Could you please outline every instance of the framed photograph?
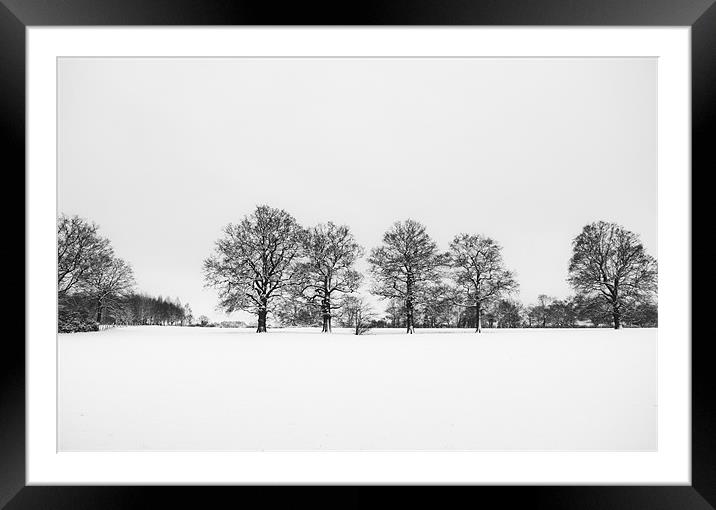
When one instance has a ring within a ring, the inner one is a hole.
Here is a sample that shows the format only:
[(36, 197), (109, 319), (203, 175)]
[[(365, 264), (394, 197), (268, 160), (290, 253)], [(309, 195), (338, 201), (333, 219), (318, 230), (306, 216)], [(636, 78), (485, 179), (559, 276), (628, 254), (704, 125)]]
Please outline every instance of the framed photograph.
[(712, 397), (705, 337), (694, 333), (692, 294), (692, 170), (714, 162), (707, 142), (713, 122), (716, 10), (709, 1), (649, 5), (583, 1), (581, 5), (509, 3), (497, 7), (423, 4), (387, 11), (369, 6), (347, 18), (322, 12), (246, 10), (216, 2), (137, 7), (114, 2), (45, 4), (5, 1), (1, 8), (4, 142), (26, 179), (26, 331), (7, 356), (3, 443), (4, 482), (0, 506), (31, 509), (50, 497), (56, 506), (78, 508), (125, 504), (144, 495), (138, 485), (451, 485), (500, 486), (499, 497), (543, 507), (708, 508), (716, 501)]

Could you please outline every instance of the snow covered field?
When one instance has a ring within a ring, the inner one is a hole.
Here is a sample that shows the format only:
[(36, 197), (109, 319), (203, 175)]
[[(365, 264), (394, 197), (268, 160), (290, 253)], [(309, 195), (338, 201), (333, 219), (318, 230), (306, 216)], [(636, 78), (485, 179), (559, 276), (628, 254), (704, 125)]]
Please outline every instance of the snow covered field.
[(374, 330), (372, 334), (356, 337), (341, 329), (328, 336), (311, 329), (283, 329), (259, 335), (248, 329), (149, 327), (118, 328), (97, 333), (59, 334), (59, 450), (595, 450), (654, 450), (656, 446), (656, 329), (598, 330), (486, 330), (479, 336), (468, 330), (420, 330), (412, 337), (397, 330)]

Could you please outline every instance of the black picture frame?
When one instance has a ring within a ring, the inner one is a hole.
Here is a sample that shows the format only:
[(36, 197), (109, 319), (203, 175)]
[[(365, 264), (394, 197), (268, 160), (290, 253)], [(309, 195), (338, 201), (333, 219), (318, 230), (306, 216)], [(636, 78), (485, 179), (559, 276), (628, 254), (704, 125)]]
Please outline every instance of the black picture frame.
[[(25, 29), (29, 26), (98, 25), (520, 25), (690, 26), (692, 30), (692, 212), (694, 226), (707, 215), (696, 195), (707, 192), (707, 186), (699, 186), (708, 172), (716, 167), (713, 145), (716, 116), (716, 6), (713, 0), (495, 0), (410, 0), (394, 1), (367, 0), (344, 5), (295, 2), (283, 7), (271, 2), (209, 0), (0, 0), (0, 141), (7, 198), (25, 186)], [(275, 502), (265, 488), (111, 487), (25, 486), (25, 359), (24, 332), (5, 332), (0, 349), (0, 508), (112, 509), (149, 507), (160, 498), (163, 507), (178, 503), (211, 508), (213, 498), (234, 498), (236, 489), (263, 499), (262, 505)], [(469, 501), (480, 503), (497, 498), (502, 508), (521, 505), (536, 508), (587, 508), (706, 509), (716, 507), (716, 384), (710, 352), (711, 335), (698, 333), (693, 323), (692, 344), (692, 486), (470, 487)], [(354, 487), (338, 496), (318, 497), (301, 490), (290, 490), (290, 500), (294, 504), (305, 498), (313, 505), (343, 506), (370, 503), (373, 498), (370, 488)], [(7, 200), (5, 229), (8, 236), (24, 240), (24, 226), (16, 219), (18, 207)], [(445, 504), (447, 499), (444, 491), (416, 493), (422, 503)], [(694, 293), (692, 317), (697, 317), (708, 300), (697, 300)], [(703, 247), (692, 249), (692, 266), (707, 253)], [(6, 271), (6, 279), (19, 278), (20, 271)], [(11, 313), (3, 321), (20, 323)], [(710, 277), (698, 282), (708, 288)]]

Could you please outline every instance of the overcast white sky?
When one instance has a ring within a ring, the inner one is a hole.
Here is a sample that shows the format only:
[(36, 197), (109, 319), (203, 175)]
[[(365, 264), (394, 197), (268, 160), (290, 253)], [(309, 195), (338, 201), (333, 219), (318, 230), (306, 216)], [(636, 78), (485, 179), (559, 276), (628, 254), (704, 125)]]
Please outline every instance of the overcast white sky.
[(222, 321), (226, 315), (215, 310), (216, 293), (203, 287), (202, 265), (224, 225), (239, 220), (261, 202), (288, 210), (305, 226), (330, 220), (349, 225), (367, 250), (376, 245), (392, 222), (410, 217), (423, 222), (443, 250), (458, 232), (482, 233), (502, 243), (506, 264), (518, 274), (521, 300), (529, 304), (541, 293), (562, 297), (571, 293), (565, 279), (572, 241), (586, 223), (600, 219), (618, 222), (639, 234), (650, 254), (657, 256), (656, 59), (59, 59), (59, 211), (92, 219), (111, 240), (118, 255), (133, 264), (139, 290), (178, 298), (191, 304), (194, 313)]

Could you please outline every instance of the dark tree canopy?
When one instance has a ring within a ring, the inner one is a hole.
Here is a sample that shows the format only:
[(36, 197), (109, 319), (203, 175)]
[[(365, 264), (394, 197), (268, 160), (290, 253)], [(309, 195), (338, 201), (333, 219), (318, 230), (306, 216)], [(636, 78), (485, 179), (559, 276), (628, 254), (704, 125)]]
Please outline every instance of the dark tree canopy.
[(113, 257), (113, 253), (109, 241), (99, 235), (97, 225), (77, 216), (69, 216), (62, 214), (57, 221), (57, 240), (58, 258), (57, 263), (58, 295), (62, 297), (74, 291), (81, 290), (92, 272), (97, 270), (99, 265)]
[(415, 305), (424, 301), (426, 291), (440, 280), (440, 268), (445, 264), (445, 256), (440, 254), (436, 244), (426, 232), (425, 226), (414, 220), (410, 219), (403, 222), (397, 222), (384, 234), (382, 246), (372, 249), (368, 260), (374, 281), (373, 293), (387, 299), (397, 299), (404, 302), (407, 333), (413, 333), (415, 325)]
[(458, 286), (464, 290), (466, 303), (476, 306), (476, 331), (481, 332), (481, 313), (485, 304), (500, 298), (506, 293), (516, 290), (518, 286), (513, 273), (505, 268), (501, 252), (501, 248), (494, 240), (478, 235), (463, 234), (456, 235), (450, 246), (450, 260), (453, 271), (453, 277)]
[(623, 315), (628, 309), (636, 307), (640, 302), (651, 302), (656, 292), (657, 280), (657, 261), (646, 253), (638, 235), (617, 224), (600, 221), (585, 226), (580, 234), (573, 240), (573, 252), (569, 265), (569, 275), (568, 280), (578, 293), (584, 296), (597, 298), (610, 309), (615, 330), (620, 328)]
[(563, 300), (553, 300), (549, 306), (547, 315), (550, 326), (561, 328), (570, 328), (575, 326), (577, 319), (577, 310), (575, 304), (572, 299), (567, 298)]
[(112, 310), (116, 323), (128, 325), (187, 325), (191, 323), (191, 310), (188, 304), (182, 305), (179, 299), (164, 298), (161, 296), (155, 297), (144, 294), (136, 294), (132, 293), (123, 298), (120, 303), (120, 307), (116, 310)]
[(523, 310), (521, 304), (518, 302), (506, 299), (502, 299), (494, 303), (494, 314), (499, 328), (518, 328), (522, 326), (523, 322)]
[(302, 282), (302, 293), (310, 303), (320, 309), (322, 320), (322, 332), (331, 332), (332, 311), (343, 306), (338, 296), (356, 292), (361, 280), (361, 274), (354, 269), (355, 262), (363, 255), (363, 249), (355, 240), (348, 227), (328, 222), (309, 229), (303, 239), (303, 254), (306, 260), (299, 265)]
[(263, 205), (257, 207), (255, 211), (236, 224), (230, 224), (225, 227), (222, 237), (216, 242), (214, 254), (204, 261), (204, 269), (206, 284), (218, 290), (221, 308), (228, 312), (244, 310), (258, 315), (257, 332), (265, 332), (267, 315), (274, 301), (285, 296), (290, 286), (298, 284), (297, 263), (304, 234), (294, 218), (286, 211)]

